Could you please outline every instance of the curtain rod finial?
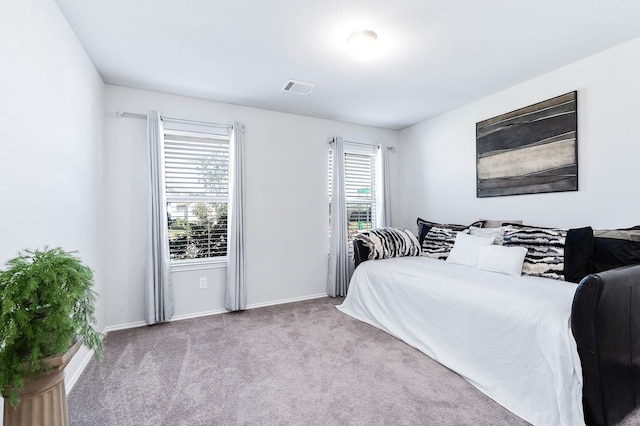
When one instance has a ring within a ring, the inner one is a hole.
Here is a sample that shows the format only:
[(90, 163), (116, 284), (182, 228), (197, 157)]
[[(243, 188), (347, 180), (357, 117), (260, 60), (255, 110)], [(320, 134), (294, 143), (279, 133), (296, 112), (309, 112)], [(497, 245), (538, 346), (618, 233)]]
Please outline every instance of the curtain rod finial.
[(123, 114), (120, 109), (116, 109), (116, 115), (118, 118), (122, 118)]

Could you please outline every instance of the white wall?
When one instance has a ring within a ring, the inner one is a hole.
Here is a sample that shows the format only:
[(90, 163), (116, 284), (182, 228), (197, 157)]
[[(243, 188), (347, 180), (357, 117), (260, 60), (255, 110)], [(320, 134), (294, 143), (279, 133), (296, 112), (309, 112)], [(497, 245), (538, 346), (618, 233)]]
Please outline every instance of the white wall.
[[(632, 41), (419, 124), (402, 131), (400, 155), (401, 169), (401, 189), (397, 194), (399, 213), (396, 224), (415, 228), (416, 216), (435, 221), (468, 223), (479, 218), (523, 219), (526, 224), (570, 227), (588, 225), (598, 228), (631, 226), (640, 223), (640, 194), (638, 166), (640, 162), (640, 38)], [(476, 198), (475, 123), (574, 90), (578, 90), (578, 155), (579, 191), (547, 194), (538, 194), (488, 198)]]
[[(2, 264), (22, 249), (60, 246), (67, 250), (77, 250), (79, 256), (95, 271), (97, 291), (104, 295), (101, 249), (101, 227), (103, 202), (102, 153), (103, 82), (53, 0), (3, 1), (0, 13), (0, 259)], [(104, 298), (98, 303), (99, 330), (104, 327)], [(72, 363), (67, 370), (67, 378), (73, 377), (80, 367)], [(73, 359), (81, 363), (82, 355)]]
[[(349, 140), (374, 143), (381, 141), (397, 146), (399, 132), (165, 94), (107, 85), (105, 110), (106, 178), (106, 259), (107, 305), (106, 322), (111, 328), (143, 322), (143, 263), (145, 230), (143, 177), (145, 160), (146, 121), (141, 119), (116, 117), (115, 110), (143, 113), (156, 109), (164, 116), (225, 123), (240, 121), (246, 125), (245, 140), (246, 160), (247, 304), (253, 306), (326, 294), (328, 234), (327, 174), (328, 136), (340, 135)], [(225, 267), (213, 269), (173, 273), (176, 318), (223, 310)], [(208, 289), (198, 290), (198, 278), (208, 276)]]

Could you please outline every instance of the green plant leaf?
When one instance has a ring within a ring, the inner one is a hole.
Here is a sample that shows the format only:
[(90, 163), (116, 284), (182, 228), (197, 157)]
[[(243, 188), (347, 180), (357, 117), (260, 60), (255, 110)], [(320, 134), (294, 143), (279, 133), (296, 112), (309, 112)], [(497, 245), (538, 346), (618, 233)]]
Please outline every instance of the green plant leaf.
[(94, 329), (96, 294), (93, 290), (93, 272), (73, 253), (67, 252), (60, 248), (46, 249), (32, 251), (26, 250), (6, 263), (6, 268), (0, 272), (0, 391), (13, 407), (19, 404), (18, 392), (24, 387), (24, 379), (39, 375), (43, 368), (42, 359), (48, 356), (63, 353), (79, 338), (99, 357), (102, 351), (101, 335)]

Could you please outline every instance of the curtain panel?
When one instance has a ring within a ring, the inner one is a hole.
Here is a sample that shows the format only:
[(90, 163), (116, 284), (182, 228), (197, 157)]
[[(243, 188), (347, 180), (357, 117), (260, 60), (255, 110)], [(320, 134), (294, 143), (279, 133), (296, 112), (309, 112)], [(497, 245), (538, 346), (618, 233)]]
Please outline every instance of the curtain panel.
[(243, 138), (244, 124), (234, 121), (230, 141), (229, 201), (228, 216), (227, 273), (225, 299), (225, 308), (231, 311), (237, 311), (246, 309), (245, 280), (245, 240), (246, 236), (245, 229), (245, 181), (244, 158), (244, 143)]
[(342, 137), (335, 137), (332, 141), (333, 160), (332, 161), (332, 187), (331, 210), (330, 216), (331, 224), (328, 274), (327, 283), (327, 294), (332, 297), (341, 296), (346, 296), (350, 276), (349, 271), (349, 262), (347, 242), (348, 228), (348, 224), (346, 208), (345, 163), (344, 141)]
[(171, 278), (168, 233), (164, 172), (164, 136), (163, 126), (157, 111), (149, 111), (147, 115), (147, 150), (148, 154), (147, 171), (147, 184), (149, 196), (147, 204), (147, 233), (144, 282), (145, 290), (145, 322), (149, 325), (168, 321), (173, 314), (174, 308)]
[(388, 146), (384, 143), (381, 143), (378, 147), (378, 151), (376, 157), (376, 180), (377, 184), (376, 197), (376, 227), (388, 227), (392, 226), (391, 216), (390, 181), (389, 150)]

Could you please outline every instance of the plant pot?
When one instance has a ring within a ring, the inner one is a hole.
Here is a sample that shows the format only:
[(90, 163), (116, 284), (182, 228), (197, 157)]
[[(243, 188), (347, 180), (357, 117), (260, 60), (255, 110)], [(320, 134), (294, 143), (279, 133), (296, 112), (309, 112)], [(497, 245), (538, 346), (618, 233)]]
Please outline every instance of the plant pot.
[(79, 340), (64, 354), (51, 356), (44, 359), (51, 369), (43, 372), (39, 377), (24, 379), (24, 389), (19, 393), (20, 405), (15, 408), (9, 405), (8, 400), (4, 400), (4, 409), (3, 426), (20, 426), (25, 425), (40, 426), (69, 426), (68, 417), (66, 393), (64, 381), (64, 369), (78, 350), (82, 344)]

